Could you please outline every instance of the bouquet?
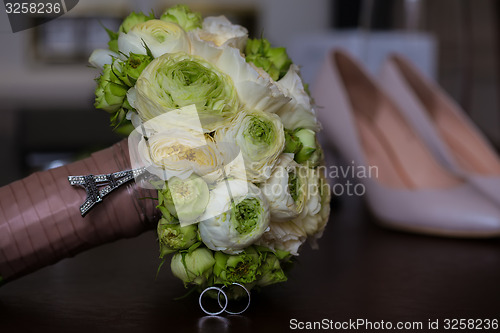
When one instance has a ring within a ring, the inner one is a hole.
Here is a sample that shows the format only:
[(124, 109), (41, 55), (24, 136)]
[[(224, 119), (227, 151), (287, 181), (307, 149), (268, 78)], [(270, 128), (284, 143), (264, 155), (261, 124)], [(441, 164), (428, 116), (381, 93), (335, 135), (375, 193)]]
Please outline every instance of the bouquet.
[[(123, 22), (117, 32), (109, 31), (109, 49), (94, 50), (89, 62), (103, 71), (97, 81), (95, 106), (108, 112), (113, 126), (123, 133), (127, 133), (132, 166), (136, 169), (144, 168), (152, 176), (144, 186), (154, 188), (157, 193), (157, 207), (162, 214), (157, 226), (161, 263), (171, 256), (170, 264), (173, 274), (182, 280), (186, 286), (192, 285), (200, 291), (218, 285), (226, 286), (237, 284), (248, 290), (288, 280), (283, 267), (299, 254), (299, 248), (308, 238), (313, 242), (321, 236), (328, 219), (330, 194), (322, 169), (323, 157), (316, 135), (320, 128), (306, 87), (301, 80), (298, 66), (292, 63), (284, 48), (275, 48), (265, 39), (249, 39), (246, 28), (232, 23), (223, 16), (203, 18), (185, 6), (180, 5), (167, 9), (158, 19), (152, 14), (132, 13)], [(245, 293), (234, 292), (228, 297), (238, 297)]]
[[(129, 136), (127, 140), (81, 161), (55, 169), (35, 174), (0, 189), (0, 217), (0, 283), (6, 282), (91, 247), (123, 237), (133, 237), (156, 224), (161, 264), (169, 259), (173, 274), (202, 294), (215, 295), (224, 312), (228, 300), (251, 294), (249, 290), (288, 280), (286, 267), (298, 256), (301, 245), (307, 240), (314, 246), (324, 230), (330, 211), (330, 190), (324, 176), (323, 154), (316, 137), (320, 128), (306, 87), (301, 80), (298, 66), (292, 63), (284, 48), (272, 47), (266, 39), (249, 39), (246, 28), (232, 23), (223, 16), (203, 18), (185, 6), (173, 6), (157, 18), (152, 14), (132, 13), (122, 23), (117, 32), (107, 30), (110, 38), (108, 49), (94, 50), (88, 62), (101, 69), (95, 93), (95, 106), (108, 112), (114, 130)], [(86, 192), (76, 190), (73, 185), (84, 187)], [(135, 184), (128, 183), (135, 177)]]

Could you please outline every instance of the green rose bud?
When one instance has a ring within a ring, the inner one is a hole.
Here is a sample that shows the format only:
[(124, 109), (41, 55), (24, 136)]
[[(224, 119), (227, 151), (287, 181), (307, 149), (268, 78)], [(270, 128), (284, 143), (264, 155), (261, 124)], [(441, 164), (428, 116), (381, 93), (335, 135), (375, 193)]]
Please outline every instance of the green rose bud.
[(119, 28), (119, 32), (128, 33), (130, 29), (134, 26), (139, 23), (142, 23), (155, 18), (153, 13), (152, 13), (148, 16), (141, 12), (137, 13), (133, 12), (131, 14), (126, 17)]
[(289, 68), (292, 63), (291, 59), (288, 56), (285, 48), (283, 47), (277, 47), (275, 48), (269, 48), (267, 55), (269, 59), (279, 71), (280, 77), (280, 78), (284, 76), (287, 72)]
[(4, 283), (5, 285), (5, 281), (6, 282), (2, 276), (0, 276), (0, 285), (1, 287)]
[(128, 87), (123, 84), (117, 76), (116, 73), (118, 72), (116, 66), (113, 64), (105, 64), (102, 75), (97, 80), (98, 84), (95, 93), (96, 98), (95, 101), (95, 107), (106, 111), (110, 113), (114, 113), (120, 109), (126, 97)]
[(259, 278), (257, 281), (257, 285), (262, 287), (276, 283), (283, 282), (287, 281), (287, 278), (282, 268), (281, 267), (280, 262), (277, 256), (272, 253), (267, 253), (266, 258), (262, 264), (259, 269)]
[(179, 224), (170, 222), (164, 218), (160, 218), (157, 228), (158, 239), (160, 246), (160, 258), (162, 258), (166, 255), (180, 250), (187, 249), (198, 241), (197, 225), (190, 225), (183, 227)]
[(204, 285), (211, 276), (212, 274), (215, 261), (212, 251), (204, 247), (200, 247), (189, 253), (177, 253), (172, 257), (171, 264), (172, 273), (183, 281), (185, 285), (189, 283), (200, 285)]
[(227, 285), (234, 283), (240, 283), (245, 284), (254, 282), (257, 278), (258, 270), (261, 260), (260, 254), (252, 247), (248, 247), (242, 253), (235, 255), (229, 255), (222, 252), (215, 252), (215, 265), (214, 267), (215, 283), (219, 283)]
[(301, 150), (303, 145), (302, 144), (298, 137), (292, 132), (294, 131), (286, 130), (286, 128), (284, 132), (285, 134), (285, 148), (283, 152), (286, 153), (292, 153), (296, 154)]
[(263, 38), (264, 39), (248, 39), (245, 51), (247, 62), (252, 62), (254, 65), (263, 69), (270, 75), (272, 79), (276, 81), (285, 76), (292, 62), (286, 53), (286, 49), (282, 47), (272, 48), (268, 40)]
[(309, 129), (299, 129), (295, 131), (295, 136), (299, 139), (302, 144), (302, 148), (299, 151), (295, 156), (295, 161), (302, 164), (309, 160), (313, 154), (317, 149), (316, 137), (315, 132)]
[(163, 204), (173, 216), (179, 219), (182, 225), (191, 224), (189, 223), (198, 222), (195, 220), (204, 213), (209, 200), (209, 191), (208, 186), (202, 178), (193, 174), (185, 180), (173, 176), (168, 182), (166, 187), (160, 191), (163, 198)]
[(131, 53), (127, 60), (123, 62), (120, 62), (121, 68), (121, 74), (119, 78), (121, 81), (130, 87), (134, 86), (138, 78), (142, 72), (153, 59), (154, 58), (148, 55), (143, 55), (135, 54)]
[(188, 6), (184, 5), (177, 5), (170, 8), (164, 12), (160, 19), (167, 22), (172, 22), (177, 24), (182, 27), (185, 31), (189, 31), (198, 28), (202, 28), (202, 18), (201, 14), (196, 12), (192, 12)]

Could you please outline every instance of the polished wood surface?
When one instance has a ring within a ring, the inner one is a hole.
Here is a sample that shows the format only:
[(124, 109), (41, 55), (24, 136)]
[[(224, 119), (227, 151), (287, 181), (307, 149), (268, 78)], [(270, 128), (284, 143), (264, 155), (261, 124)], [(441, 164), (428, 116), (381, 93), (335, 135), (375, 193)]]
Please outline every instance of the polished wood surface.
[(359, 198), (348, 198), (335, 202), (331, 218), (317, 251), (305, 245), (287, 283), (264, 288), (260, 293), (252, 293), (252, 305), (244, 315), (234, 316), (208, 317), (199, 308), (197, 295), (192, 295), (182, 300), (173, 300), (186, 292), (182, 283), (172, 275), (168, 266), (164, 267), (155, 281), (155, 274), (159, 263), (155, 234), (151, 231), (135, 239), (126, 239), (96, 248), (7, 284), (0, 288), (0, 331), (5, 332), (250, 332), (281, 332), (290, 330), (290, 320), (309, 321), (363, 319), (375, 321), (416, 321), (424, 323), (423, 333), (429, 319), (464, 318), (500, 318), (500, 240), (463, 240), (438, 238), (408, 234), (384, 229), (374, 223)]

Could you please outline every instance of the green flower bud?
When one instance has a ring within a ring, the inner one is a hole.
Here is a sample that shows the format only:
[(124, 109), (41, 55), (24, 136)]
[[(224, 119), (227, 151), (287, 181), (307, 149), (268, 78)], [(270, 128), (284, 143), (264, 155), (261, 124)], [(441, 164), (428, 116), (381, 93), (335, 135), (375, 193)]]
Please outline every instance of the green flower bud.
[(299, 151), (295, 156), (295, 161), (302, 164), (309, 160), (310, 158), (317, 149), (316, 138), (315, 132), (309, 129), (299, 129), (295, 131), (295, 136), (299, 139), (302, 144), (302, 148)]
[(5, 280), (1, 275), (0, 277), (0, 285), (1, 287), (4, 283), (5, 284), (6, 281)]
[(171, 214), (178, 218), (182, 225), (199, 222), (195, 220), (203, 214), (207, 206), (209, 199), (209, 191), (208, 186), (202, 178), (192, 174), (191, 176), (184, 180), (177, 177), (173, 177), (169, 180), (165, 189), (161, 190), (163, 198), (163, 204)]
[(252, 62), (254, 65), (263, 69), (270, 75), (272, 79), (276, 81), (285, 76), (292, 62), (286, 53), (286, 49), (282, 47), (272, 48), (268, 40), (263, 38), (261, 39), (248, 39), (245, 51), (247, 62)]
[(286, 153), (292, 153), (296, 154), (297, 153), (301, 150), (303, 145), (302, 144), (298, 137), (292, 132), (294, 131), (286, 130), (286, 128), (284, 132), (285, 134), (285, 148), (283, 152)]
[(164, 218), (160, 218), (157, 228), (158, 239), (160, 246), (160, 258), (162, 258), (166, 255), (180, 250), (187, 249), (198, 241), (197, 225), (190, 225), (183, 227), (179, 224), (170, 222)]
[(121, 68), (121, 74), (119, 78), (121, 81), (130, 87), (134, 86), (138, 78), (142, 72), (153, 59), (154, 58), (148, 55), (143, 55), (135, 54), (131, 53), (127, 60), (123, 62), (120, 62)]
[(155, 18), (153, 13), (152, 13), (148, 16), (141, 12), (137, 13), (133, 12), (127, 16), (119, 28), (119, 32), (128, 33), (130, 29), (134, 26), (139, 23), (142, 23)]
[(291, 59), (287, 56), (286, 48), (282, 47), (277, 47), (275, 48), (270, 48), (267, 54), (267, 55), (269, 59), (280, 72), (280, 78), (284, 76), (287, 72), (289, 68), (292, 63)]
[(185, 31), (189, 31), (198, 28), (202, 28), (202, 17), (200, 13), (196, 12), (192, 12), (188, 6), (184, 5), (176, 5), (166, 10), (160, 18), (162, 20), (168, 22), (172, 22), (177, 24), (182, 27)]
[(227, 285), (234, 283), (242, 283), (242, 284), (254, 282), (257, 278), (258, 269), (261, 261), (261, 255), (252, 247), (248, 247), (242, 253), (235, 255), (229, 255), (222, 252), (215, 252), (215, 265), (214, 267), (215, 283), (219, 283)]
[(259, 269), (259, 278), (257, 281), (257, 285), (262, 287), (276, 283), (283, 282), (287, 281), (287, 278), (283, 270), (280, 265), (280, 262), (277, 256), (272, 253), (267, 253), (266, 258), (262, 264)]
[(95, 93), (96, 98), (95, 101), (95, 107), (106, 111), (110, 113), (114, 113), (120, 109), (126, 97), (128, 87), (124, 85), (116, 75), (117, 70), (114, 65), (106, 64), (102, 74), (97, 80), (98, 84)]
[(171, 269), (173, 274), (184, 282), (185, 285), (189, 283), (200, 285), (204, 285), (212, 275), (215, 260), (212, 251), (204, 247), (200, 247), (189, 253), (177, 253), (172, 257), (171, 264)]

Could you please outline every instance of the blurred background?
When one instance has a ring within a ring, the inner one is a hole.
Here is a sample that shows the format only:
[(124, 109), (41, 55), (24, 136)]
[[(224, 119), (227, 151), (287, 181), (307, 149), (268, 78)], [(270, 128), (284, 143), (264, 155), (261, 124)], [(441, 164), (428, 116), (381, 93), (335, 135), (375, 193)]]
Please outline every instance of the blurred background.
[[(424, 73), (434, 79), (461, 105), (495, 145), (500, 146), (499, 74), (500, 70), (500, 1), (496, 0), (233, 0), (182, 0), (203, 15), (225, 15), (231, 20), (248, 28), (251, 37), (267, 37), (274, 46), (286, 46), (292, 60), (301, 65), (304, 81), (311, 82), (326, 51), (334, 47), (342, 47), (361, 60), (374, 75), (389, 52), (399, 52), (407, 56)], [(148, 0), (80, 0), (75, 8), (60, 18), (34, 28), (12, 34), (4, 9), (0, 10), (0, 154), (1, 158), (0, 186), (25, 176), (34, 171), (57, 166), (77, 159), (120, 140), (110, 129), (108, 115), (103, 111), (94, 109), (93, 104), (96, 70), (87, 66), (87, 59), (94, 48), (106, 48), (108, 37), (102, 25), (115, 31), (124, 17), (132, 11), (155, 12), (158, 17), (165, 8), (178, 3), (174, 1)]]

